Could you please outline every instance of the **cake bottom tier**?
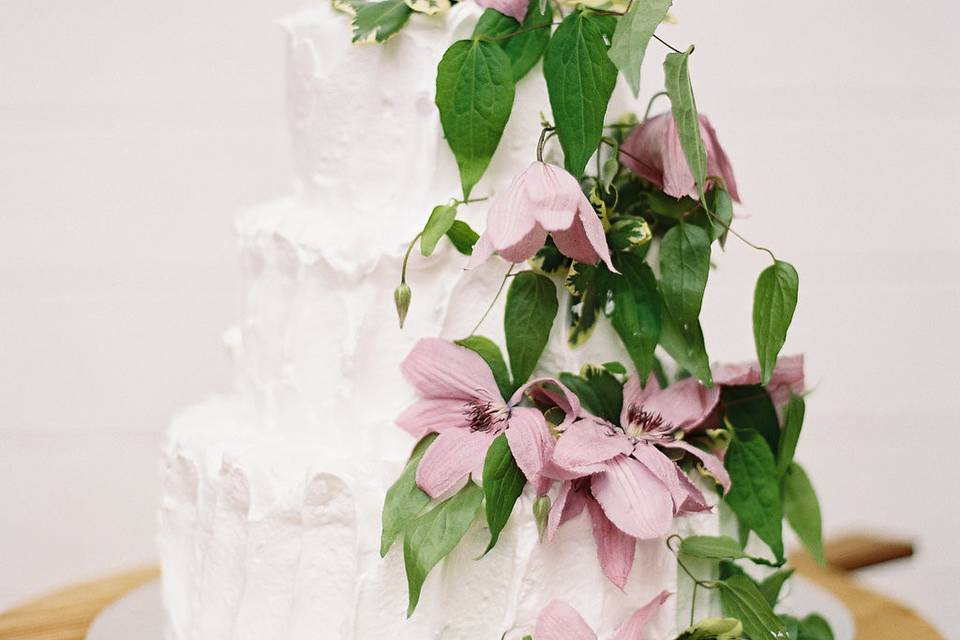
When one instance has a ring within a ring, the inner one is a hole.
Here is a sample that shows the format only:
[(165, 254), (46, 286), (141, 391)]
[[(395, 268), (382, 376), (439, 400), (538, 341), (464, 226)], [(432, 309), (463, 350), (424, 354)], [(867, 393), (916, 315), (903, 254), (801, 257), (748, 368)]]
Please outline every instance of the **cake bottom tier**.
[[(531, 631), (537, 614), (554, 597), (573, 605), (604, 639), (636, 608), (663, 590), (673, 592), (647, 630), (650, 640), (669, 640), (690, 623), (692, 586), (662, 540), (639, 542), (634, 569), (623, 592), (608, 582), (599, 570), (589, 517), (585, 513), (561, 527), (553, 541), (540, 544), (532, 511), (532, 495), (523, 495), (495, 549), (481, 558), (489, 534), (481, 521), (476, 523), (457, 547), (428, 577), (416, 613), (406, 618), (407, 592), (401, 545), (397, 542), (385, 558), (379, 556), (380, 512), (384, 493), (401, 468), (403, 460), (331, 459), (323, 442), (307, 434), (269, 434), (258, 432), (240, 400), (214, 400), (181, 414), (170, 430), (164, 454), (159, 543), (162, 564), (168, 640), (318, 640), (518, 640)], [(678, 534), (718, 534), (720, 516), (709, 512), (676, 520)], [(710, 594), (701, 592), (694, 616), (718, 615), (718, 606)]]

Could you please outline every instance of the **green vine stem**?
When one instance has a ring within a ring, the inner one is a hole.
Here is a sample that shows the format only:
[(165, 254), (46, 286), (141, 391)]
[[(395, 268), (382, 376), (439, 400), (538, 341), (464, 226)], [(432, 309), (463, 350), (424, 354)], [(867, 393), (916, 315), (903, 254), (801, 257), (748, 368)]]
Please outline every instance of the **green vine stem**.
[(409, 244), (407, 248), (402, 262), (401, 275), (401, 284), (406, 284), (406, 275), (409, 258), (413, 248), (423, 235), (422, 231), (417, 234)]
[(649, 117), (650, 112), (656, 99), (662, 96), (669, 96), (668, 92), (664, 91), (661, 91), (656, 93), (651, 97), (645, 110), (643, 120), (646, 121)]

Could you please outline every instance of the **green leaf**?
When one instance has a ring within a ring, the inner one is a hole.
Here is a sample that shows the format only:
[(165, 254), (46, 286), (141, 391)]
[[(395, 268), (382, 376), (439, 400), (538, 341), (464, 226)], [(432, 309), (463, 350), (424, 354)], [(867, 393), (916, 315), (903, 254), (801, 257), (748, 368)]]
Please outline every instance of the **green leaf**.
[(483, 13), (474, 30), (473, 37), (484, 36), (496, 38), (523, 30), (527, 30), (517, 35), (495, 41), (505, 52), (510, 60), (513, 79), (517, 81), (524, 77), (541, 58), (550, 39), (550, 25), (554, 16), (551, 4), (530, 1), (527, 12), (522, 25), (513, 18), (505, 15), (493, 9), (488, 9)]
[(647, 46), (656, 29), (665, 18), (672, 3), (671, 0), (634, 0), (626, 13), (617, 23), (609, 53), (610, 58), (623, 74), (635, 97), (639, 92), (641, 67)]
[(632, 253), (642, 257), (648, 252), (653, 235), (648, 223), (643, 218), (622, 218), (613, 223), (608, 233), (608, 240), (611, 251), (615, 253), (620, 252)]
[(505, 433), (501, 433), (493, 441), (487, 452), (483, 470), (483, 490), (485, 498), (485, 508), (486, 518), (490, 531), (490, 540), (485, 552), (489, 552), (496, 544), (500, 534), (508, 521), (517, 500), (520, 496), (526, 483), (526, 478), (518, 466), (510, 449)]
[(779, 561), (784, 557), (782, 534), (783, 512), (779, 480), (772, 452), (761, 435), (752, 430), (736, 430), (724, 458), (724, 464), (731, 477), (731, 487), (725, 499), (740, 521), (754, 531), (771, 549)]
[(782, 569), (771, 574), (762, 581), (759, 586), (759, 590), (771, 607), (776, 607), (779, 595), (785, 582), (793, 575), (795, 569), (790, 568), (786, 569)]
[(712, 230), (712, 240), (719, 240), (722, 248), (725, 244), (729, 227), (732, 223), (733, 217), (733, 204), (729, 194), (726, 190), (717, 186), (715, 186), (708, 191), (705, 197), (706, 204), (709, 210), (715, 217), (710, 218)]
[(602, 366), (610, 372), (614, 374), (624, 375), (628, 373), (627, 369), (622, 363), (615, 361), (610, 361), (602, 364)]
[(576, 262), (572, 262), (565, 283), (566, 288), (572, 293), (570, 313), (570, 324), (567, 340), (570, 347), (576, 347), (588, 340), (594, 329), (601, 312), (601, 306), (607, 297), (607, 291), (604, 284), (604, 279), (599, 277), (599, 271), (597, 267)]
[(580, 372), (580, 378), (585, 381), (592, 391), (592, 398), (593, 413), (611, 422), (616, 423), (620, 421), (620, 411), (623, 407), (623, 386), (612, 373), (603, 368), (586, 364)]
[(822, 526), (819, 502), (814, 489), (805, 471), (796, 463), (790, 463), (783, 479), (783, 510), (788, 522), (813, 557), (822, 565), (825, 561), (823, 552), (822, 539)]
[(791, 264), (778, 260), (759, 275), (755, 291), (753, 310), (753, 328), (756, 347), (761, 369), (761, 382), (765, 385), (769, 383), (780, 351), (783, 345), (797, 305), (799, 281), (798, 274)]
[(510, 61), (503, 49), (495, 43), (478, 40), (462, 40), (455, 43), (447, 50), (438, 66), (436, 85), (436, 100), (444, 133), (458, 163), (465, 201), (486, 170), (498, 145), (512, 109), (515, 91)]
[(747, 558), (747, 555), (737, 541), (727, 536), (717, 536), (693, 535), (682, 539), (679, 550), (682, 554), (693, 557), (718, 560)]
[(550, 331), (558, 310), (556, 287), (548, 277), (526, 270), (514, 276), (507, 294), (504, 318), (506, 344), (515, 386), (521, 385), (529, 379), (546, 345)]
[(461, 254), (467, 255), (471, 255), (474, 247), (480, 236), (465, 222), (459, 220), (455, 220), (447, 232), (447, 236)]
[(558, 376), (560, 382), (564, 384), (567, 388), (577, 396), (584, 408), (591, 413), (598, 414), (602, 405), (600, 400), (591, 386), (584, 379), (577, 375), (569, 372), (561, 372)]
[(704, 193), (707, 164), (707, 157), (700, 131), (699, 119), (695, 100), (689, 76), (689, 57), (693, 50), (691, 46), (685, 53), (671, 53), (666, 56), (664, 66), (666, 90), (670, 98), (673, 117), (676, 125), (681, 145), (691, 173), (695, 180), (700, 194)]
[(384, 502), (382, 514), (382, 530), (380, 550), (381, 557), (386, 556), (395, 539), (403, 530), (430, 502), (430, 497), (417, 486), (416, 479), (416, 470), (427, 449), (435, 439), (437, 434), (433, 433), (422, 438), (415, 447), (408, 462), (400, 476), (388, 490)]
[(379, 2), (365, 3), (349, 3), (356, 10), (352, 22), (354, 43), (382, 43), (397, 33), (405, 24), (412, 13), (411, 9), (405, 4), (404, 0), (384, 0)]
[(771, 452), (777, 452), (781, 435), (779, 421), (772, 401), (769, 394), (764, 387), (757, 385), (739, 385), (735, 386), (724, 386), (721, 390), (721, 401), (725, 418), (735, 429), (742, 430), (748, 429), (760, 433), (769, 444)]
[(420, 250), (422, 255), (426, 257), (432, 255), (438, 242), (451, 228), (455, 220), (457, 213), (457, 207), (448, 205), (439, 205), (433, 209), (423, 230), (420, 242)]
[(792, 395), (784, 410), (784, 426), (780, 438), (777, 459), (778, 472), (781, 477), (785, 474), (788, 467), (793, 461), (797, 444), (802, 428), (805, 412), (805, 400), (800, 396)]
[(490, 368), (502, 396), (506, 399), (510, 398), (514, 390), (510, 378), (505, 361), (499, 347), (491, 340), (481, 335), (472, 335), (454, 342), (459, 345), (468, 348), (481, 356)]
[(566, 17), (553, 35), (546, 49), (543, 68), (557, 134), (564, 153), (566, 169), (578, 179), (582, 176), (586, 164), (597, 149), (602, 135), (604, 119), (609, 101), (616, 83), (617, 69), (609, 59), (603, 33), (606, 25), (602, 20), (582, 11), (577, 11)]
[(778, 617), (784, 625), (787, 631), (788, 637), (792, 640), (797, 640), (799, 635), (799, 620), (793, 616), (786, 614), (779, 614)]
[(418, 604), (423, 584), (432, 568), (449, 554), (466, 533), (473, 522), (483, 500), (483, 490), (473, 482), (468, 482), (466, 486), (455, 495), (412, 522), (405, 531), (404, 540), (404, 560), (408, 584), (409, 603), (407, 613), (408, 618), (412, 614)]
[(786, 628), (752, 582), (744, 576), (733, 576), (727, 579), (717, 582), (722, 606), (725, 615), (738, 619), (743, 625), (744, 632), (753, 640), (788, 640), (789, 636)]
[(642, 258), (629, 254), (619, 253), (614, 256), (617, 268), (621, 271), (621, 277), (612, 279), (613, 285), (613, 309), (610, 319), (613, 327), (619, 336), (632, 360), (641, 381), (645, 383), (654, 365), (655, 349), (660, 338), (662, 329), (661, 304), (656, 278), (648, 264)]
[(660, 249), (661, 290), (665, 304), (669, 309), (674, 319), (685, 326), (697, 321), (701, 310), (704, 291), (706, 286), (710, 268), (710, 238), (704, 229), (691, 224), (680, 223), (668, 231), (662, 239)]
[(712, 386), (713, 382), (710, 369), (709, 358), (706, 352), (702, 331), (699, 321), (682, 328), (673, 318), (668, 308), (665, 305), (661, 307), (662, 321), (660, 344), (679, 366), (688, 371), (705, 385)]
[(822, 616), (815, 614), (810, 614), (799, 622), (798, 631), (798, 640), (834, 640), (834, 635), (828, 622)]

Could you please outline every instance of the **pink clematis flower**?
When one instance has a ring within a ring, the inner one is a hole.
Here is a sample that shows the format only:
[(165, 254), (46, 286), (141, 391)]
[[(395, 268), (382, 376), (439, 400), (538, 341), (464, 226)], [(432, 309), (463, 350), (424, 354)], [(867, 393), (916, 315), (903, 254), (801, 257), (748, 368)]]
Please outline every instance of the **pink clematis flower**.
[(468, 269), (485, 261), (496, 251), (506, 260), (516, 263), (530, 259), (544, 244), (549, 232), (561, 253), (579, 262), (592, 265), (601, 260), (614, 272), (602, 224), (576, 179), (562, 168), (536, 160), (513, 180), (509, 188), (496, 197), (488, 213), (487, 227), (475, 246)]
[[(553, 600), (539, 613), (534, 632), (534, 640), (598, 640), (598, 637), (576, 610), (560, 600)], [(611, 640), (642, 640), (644, 629), (660, 607), (670, 595), (668, 591), (663, 591), (641, 607), (617, 629)]]
[(547, 535), (552, 537), (559, 525), (580, 513), (586, 507), (591, 518), (600, 564), (607, 578), (622, 590), (632, 568), (636, 539), (661, 538), (669, 532), (674, 516), (710, 510), (706, 499), (677, 464), (664, 450), (679, 450), (698, 459), (726, 490), (730, 485), (730, 479), (721, 461), (715, 456), (684, 441), (682, 435), (699, 427), (711, 414), (719, 401), (719, 389), (702, 387), (695, 379), (685, 379), (661, 390), (652, 376), (644, 389), (636, 377), (629, 379), (624, 388), (624, 399), (619, 426), (588, 414), (565, 428), (543, 473), (563, 481), (548, 520)]
[(502, 14), (512, 17), (521, 23), (524, 21), (529, 5), (529, 0), (476, 0), (478, 5), (484, 8), (494, 9)]
[[(653, 183), (667, 194), (679, 198), (686, 196), (698, 197), (695, 181), (682, 150), (676, 126), (672, 114), (668, 112), (648, 119), (639, 124), (621, 146), (621, 162), (638, 175)], [(733, 200), (739, 202), (739, 196), (731, 164), (720, 144), (715, 131), (705, 116), (700, 115), (700, 130), (707, 156), (707, 175), (722, 177)]]
[[(775, 407), (780, 408), (788, 402), (791, 394), (802, 394), (805, 389), (804, 364), (803, 354), (779, 358), (772, 374), (770, 382), (766, 388), (769, 393)], [(757, 385), (761, 382), (760, 364), (754, 361), (749, 363), (726, 364), (716, 367), (713, 371), (715, 384), (724, 386)]]
[(486, 452), (493, 439), (504, 431), (518, 465), (532, 484), (543, 485), (546, 481), (540, 473), (552, 453), (556, 441), (542, 413), (535, 408), (518, 406), (528, 388), (548, 382), (556, 385), (564, 394), (574, 413), (581, 411), (577, 398), (557, 382), (550, 380), (534, 380), (518, 390), (509, 401), (503, 399), (488, 364), (473, 351), (438, 338), (427, 338), (419, 341), (401, 364), (402, 373), (423, 397), (397, 417), (396, 424), (418, 438), (432, 432), (439, 434), (422, 459), (417, 472), (417, 483), (430, 497), (438, 497), (453, 488), (470, 473), (481, 475)]

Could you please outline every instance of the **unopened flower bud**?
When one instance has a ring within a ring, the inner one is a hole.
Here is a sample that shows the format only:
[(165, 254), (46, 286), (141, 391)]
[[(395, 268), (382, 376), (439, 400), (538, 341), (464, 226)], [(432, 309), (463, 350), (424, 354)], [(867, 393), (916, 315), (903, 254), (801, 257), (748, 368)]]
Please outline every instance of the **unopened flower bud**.
[(551, 507), (551, 502), (549, 496), (543, 495), (537, 498), (533, 505), (533, 512), (540, 540), (542, 541), (546, 531), (547, 523)]
[(733, 618), (710, 617), (701, 620), (696, 624), (690, 627), (681, 634), (677, 640), (741, 640), (743, 631), (742, 623), (738, 620)]
[(412, 295), (411, 289), (405, 282), (401, 282), (394, 292), (394, 298), (398, 316), (400, 329), (402, 329), (408, 312)]

